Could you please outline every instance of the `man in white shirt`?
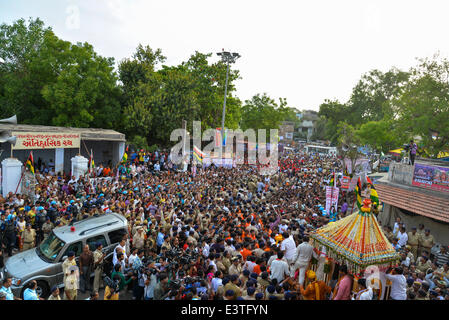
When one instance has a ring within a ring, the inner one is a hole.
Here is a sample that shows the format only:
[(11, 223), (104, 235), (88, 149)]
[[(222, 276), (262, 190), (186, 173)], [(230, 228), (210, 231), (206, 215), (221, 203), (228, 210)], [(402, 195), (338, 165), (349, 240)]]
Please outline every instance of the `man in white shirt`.
[(279, 229), (279, 233), (282, 234), (287, 231), (288, 227), (287, 221), (283, 219), (281, 222), (281, 223), (278, 228)]
[(407, 243), (408, 239), (408, 235), (406, 231), (405, 232), (405, 227), (401, 226), (400, 229), (397, 234), (398, 242), (398, 243), (401, 247), (401, 248), (405, 246)]
[(211, 286), (214, 293), (216, 293), (219, 286), (223, 285), (222, 284), (223, 273), (220, 271), (216, 271), (214, 275), (214, 277), (211, 282)]
[(399, 230), (400, 225), (401, 221), (402, 220), (398, 217), (395, 223), (394, 222), (393, 234), (396, 235), (396, 234)]
[(296, 244), (293, 238), (293, 236), (288, 234), (288, 232), (284, 232), (283, 235), (284, 239), (281, 243), (280, 249), (283, 251), (289, 265), (293, 263), (294, 262), (293, 258), (295, 257), (296, 249)]
[(277, 255), (277, 259), (274, 260), (271, 264), (270, 271), (271, 269), (271, 279), (277, 279), (278, 283), (282, 282), (284, 279), (290, 275), (288, 263), (283, 260), (282, 259), (284, 255), (280, 250)]
[(205, 242), (203, 242), (202, 255), (203, 253), (204, 258), (208, 258), (209, 256), (209, 252), (210, 248), (208, 244)]
[(316, 259), (317, 257), (313, 250), (313, 246), (309, 242), (309, 237), (304, 235), (303, 241), (296, 249), (295, 255), (293, 259), (293, 265), (291, 269), (293, 277), (297, 269), (299, 269), (299, 284), (302, 285), (304, 284), (306, 270), (313, 255)]
[(406, 300), (407, 298), (407, 284), (405, 276), (403, 274), (403, 270), (401, 267), (397, 267), (393, 270), (393, 274), (386, 273), (386, 278), (392, 282), (390, 297), (391, 300)]

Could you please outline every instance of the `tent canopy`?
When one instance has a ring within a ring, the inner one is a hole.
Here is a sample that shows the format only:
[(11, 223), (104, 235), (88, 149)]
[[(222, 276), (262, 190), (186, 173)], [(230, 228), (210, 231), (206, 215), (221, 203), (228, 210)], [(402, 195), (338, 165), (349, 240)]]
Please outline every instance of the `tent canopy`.
[(401, 154), (401, 152), (405, 149), (402, 148), (398, 148), (400, 149), (390, 150), (389, 153), (400, 154)]

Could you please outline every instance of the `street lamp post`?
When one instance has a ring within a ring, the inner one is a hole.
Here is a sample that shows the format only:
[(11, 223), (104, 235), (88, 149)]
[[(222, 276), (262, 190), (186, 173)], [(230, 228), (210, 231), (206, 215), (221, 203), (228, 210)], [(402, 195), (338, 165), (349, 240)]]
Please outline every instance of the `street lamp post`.
[(221, 133), (222, 143), (223, 145), (224, 133), (225, 116), (226, 108), (227, 89), (228, 83), (228, 78), (229, 74), (230, 64), (235, 62), (239, 57), (240, 59), (240, 54), (233, 52), (235, 53), (228, 52), (229, 51), (224, 51), (216, 53), (218, 54), (216, 55), (221, 56), (222, 61), (226, 63), (227, 65), (226, 77), (225, 86), (224, 100), (222, 114)]

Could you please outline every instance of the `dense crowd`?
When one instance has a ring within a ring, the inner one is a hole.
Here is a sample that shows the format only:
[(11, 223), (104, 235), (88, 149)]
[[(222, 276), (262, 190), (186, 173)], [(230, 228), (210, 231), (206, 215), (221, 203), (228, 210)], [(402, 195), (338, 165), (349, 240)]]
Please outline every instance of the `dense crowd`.
[[(140, 151), (131, 153), (127, 163), (114, 168), (99, 166), (88, 176), (78, 178), (54, 174), (54, 170), (41, 162), (36, 169), (36, 200), (34, 204), (20, 195), (9, 194), (6, 198), (0, 198), (0, 224), (3, 247), (0, 258), (0, 269), (8, 256), (37, 246), (56, 228), (91, 217), (117, 212), (128, 219), (128, 232), (114, 250), (111, 266), (105, 269), (100, 242), (93, 251), (88, 245), (79, 253), (72, 252), (63, 264), (64, 278), (64, 299), (75, 300), (78, 292), (92, 291), (91, 299), (99, 299), (98, 292), (104, 287), (103, 300), (118, 300), (128, 289), (136, 300), (275, 300), (373, 299), (375, 295), (364, 279), (358, 279), (359, 291), (353, 292), (353, 278), (343, 264), (336, 270), (342, 281), (324, 281), (327, 273), (325, 255), (310, 244), (309, 233), (319, 227), (350, 214), (353, 203), (346, 194), (340, 194), (337, 212), (326, 213), (323, 209), (325, 202), (325, 186), (329, 185), (333, 171), (342, 172), (341, 165), (337, 158), (308, 155), (299, 152), (284, 154), (279, 159), (279, 172), (269, 176), (261, 175), (258, 166), (242, 165), (232, 169), (218, 168), (213, 165), (205, 169), (181, 171), (172, 164), (167, 153), (148, 153)], [(395, 268), (389, 276), (393, 284), (391, 295), (392, 299), (448, 299), (449, 257), (444, 250), (431, 258), (427, 231), (415, 240), (414, 233), (404, 241), (404, 227), (398, 222), (391, 231), (385, 226), (385, 232), (402, 256), (401, 265)], [(0, 290), (0, 298), (15, 299), (10, 291), (11, 279), (5, 279)], [(36, 281), (31, 281), (24, 294), (24, 299), (39, 299), (36, 293)], [(61, 300), (59, 288), (51, 288), (50, 300)], [(311, 264), (317, 264), (316, 272), (311, 270)], [(90, 273), (95, 273), (94, 280), (90, 279)], [(74, 258), (79, 255), (78, 264)]]

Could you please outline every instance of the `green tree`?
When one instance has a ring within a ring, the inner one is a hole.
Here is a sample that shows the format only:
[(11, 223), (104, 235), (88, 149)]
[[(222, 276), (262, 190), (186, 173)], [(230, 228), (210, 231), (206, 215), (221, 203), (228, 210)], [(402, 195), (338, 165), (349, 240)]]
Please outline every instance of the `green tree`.
[(269, 129), (278, 129), (279, 127), (286, 118), (290, 110), (287, 106), (286, 100), (281, 98), (278, 104), (265, 93), (261, 94), (257, 94), (250, 100), (246, 100), (244, 105), (242, 108), (242, 117), (240, 125), (243, 130), (252, 129), (256, 131), (259, 129), (267, 129), (267, 139), (269, 138)]
[(28, 24), (23, 18), (10, 25), (4, 24), (0, 25), (0, 56), (4, 61), (0, 66), (0, 114), (0, 118), (8, 117), (16, 113), (19, 120), (24, 123), (37, 123), (44, 124), (49, 122), (50, 113), (45, 112), (47, 104), (40, 93), (44, 83), (54, 81), (55, 75), (51, 67), (48, 69), (51, 57), (40, 58), (40, 53), (42, 49), (46, 44), (46, 39), (51, 38), (53, 34), (50, 28), (45, 28), (43, 22), (39, 19), (34, 20), (29, 19)]
[(405, 138), (401, 133), (396, 127), (396, 123), (391, 120), (381, 120), (379, 121), (372, 121), (362, 124), (358, 130), (354, 133), (359, 137), (361, 145), (367, 145), (371, 147), (375, 150), (386, 153), (390, 150), (398, 147), (403, 144)]
[(326, 100), (320, 106), (318, 115), (326, 120), (324, 126), (324, 138), (331, 141), (333, 144), (337, 144), (339, 136), (338, 133), (338, 125), (342, 122), (346, 121), (347, 123), (350, 114), (349, 111), (349, 107), (345, 104), (341, 103), (337, 100)]
[[(402, 131), (412, 137), (419, 135), (422, 140), (422, 144), (428, 153), (435, 157), (441, 151), (447, 150), (449, 141), (449, 61), (445, 58), (440, 58), (437, 54), (432, 58), (421, 59), (418, 66), (411, 70), (411, 78), (403, 93), (399, 98), (395, 100), (395, 112), (399, 115), (398, 123)], [(432, 132), (437, 132), (438, 136), (436, 139), (432, 138)]]
[[(343, 159), (347, 158), (351, 160), (351, 165), (352, 171), (355, 167), (356, 160), (362, 155), (358, 151), (358, 147), (360, 144), (360, 138), (357, 134), (356, 129), (351, 125), (346, 122), (340, 122), (337, 127), (338, 145), (339, 154), (343, 155)], [(350, 175), (352, 176), (352, 172)]]
[(328, 121), (326, 117), (322, 116), (321, 116), (316, 123), (314, 129), (313, 133), (310, 139), (313, 141), (320, 140), (326, 140), (327, 138), (326, 129), (327, 131), (327, 123)]
[(0, 28), (0, 55), (6, 62), (1, 66), (0, 85), (0, 98), (2, 117), (17, 114), (18, 118), (21, 123), (64, 126), (112, 128), (117, 125), (117, 119), (120, 119), (120, 91), (117, 85), (117, 77), (114, 71), (114, 58), (104, 58), (96, 54), (92, 46), (87, 43), (81, 44), (75, 44), (59, 39), (50, 28), (45, 28), (41, 19), (29, 20), (27, 24), (23, 18), (10, 25), (2, 24)]
[[(159, 66), (165, 59), (160, 49), (154, 50), (147, 46), (143, 47), (139, 45), (136, 52), (131, 59), (124, 59), (119, 66), (120, 80), (126, 93), (124, 101), (125, 132), (132, 138), (138, 135), (138, 139), (145, 138), (148, 143), (155, 143), (161, 145), (170, 145), (170, 131), (181, 127), (182, 120), (186, 120), (189, 132), (194, 121), (201, 121), (203, 129), (220, 127), (226, 72), (226, 67), (221, 61), (210, 65), (207, 60), (212, 55), (196, 52), (186, 61), (177, 66)], [(234, 82), (239, 76), (237, 70), (230, 72), (229, 79), (225, 126), (232, 129), (237, 128), (240, 118), (241, 101), (232, 95), (235, 90)]]
[(357, 84), (353, 89), (351, 97), (348, 103), (349, 109), (348, 120), (352, 125), (357, 126), (369, 121), (378, 121), (382, 119), (387, 115), (391, 115), (393, 110), (390, 102), (401, 95), (410, 75), (409, 73), (400, 70), (396, 68), (392, 69), (384, 73), (378, 70), (373, 70), (363, 75)]

